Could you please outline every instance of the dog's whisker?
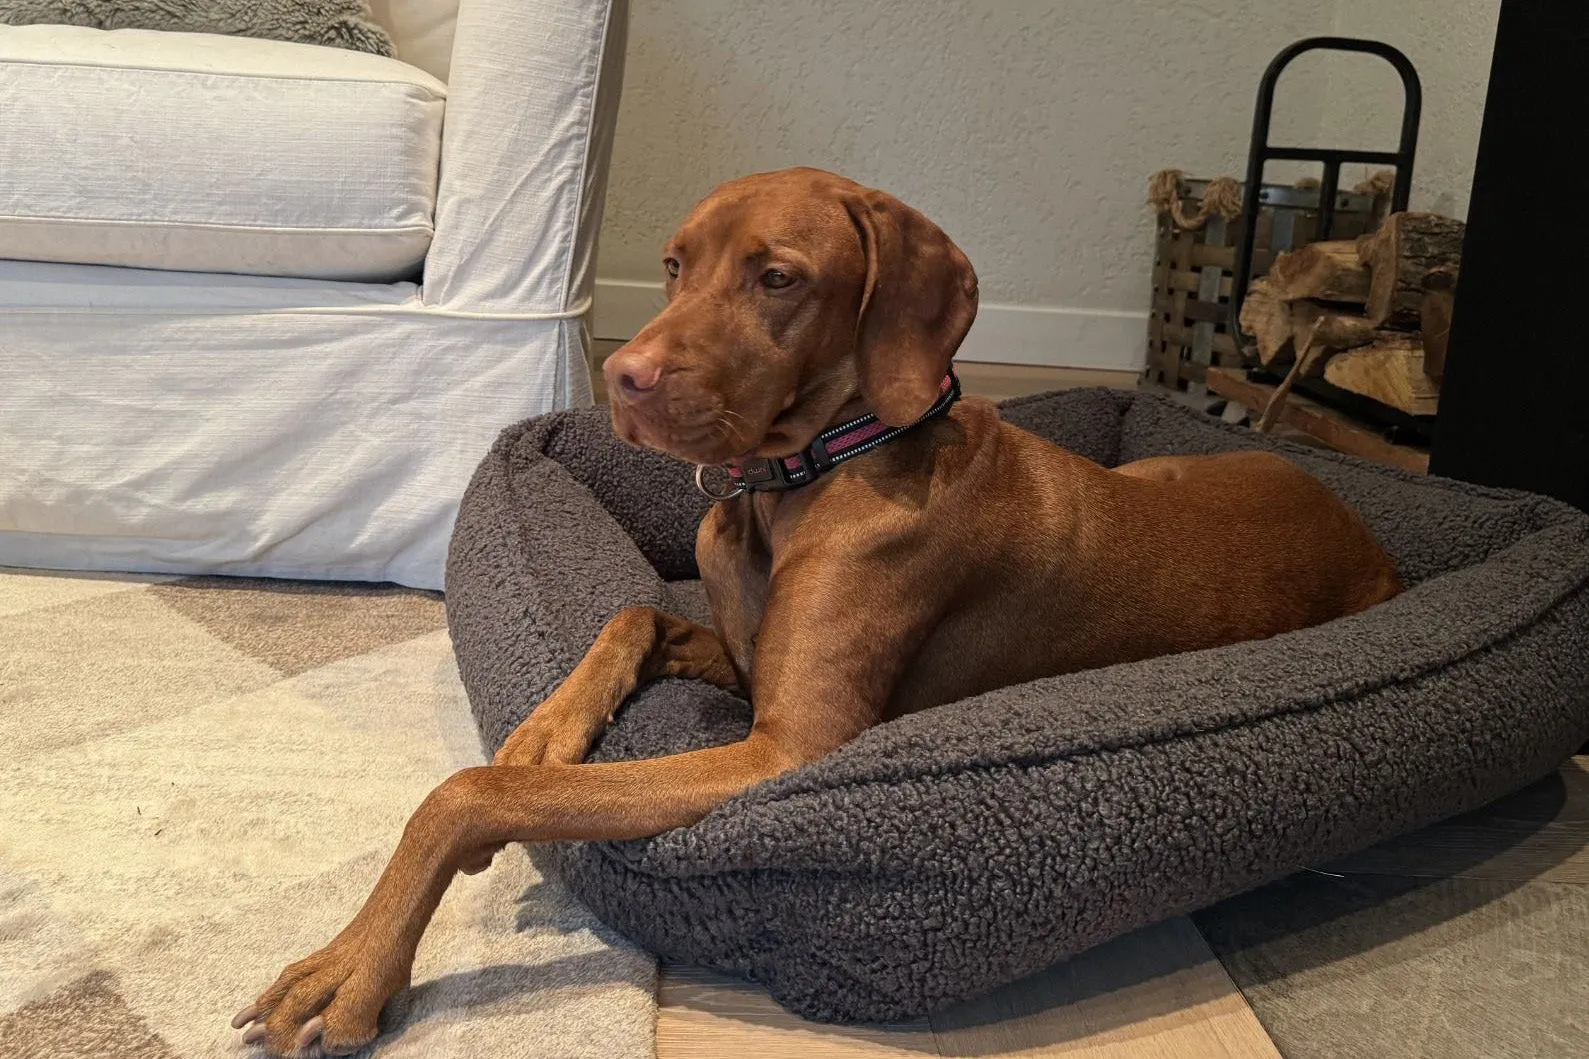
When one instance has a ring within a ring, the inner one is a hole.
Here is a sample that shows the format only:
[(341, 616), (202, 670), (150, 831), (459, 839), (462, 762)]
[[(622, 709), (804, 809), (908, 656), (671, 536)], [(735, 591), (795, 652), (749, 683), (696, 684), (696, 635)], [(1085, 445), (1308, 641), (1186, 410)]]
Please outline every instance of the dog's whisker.
[(733, 441), (737, 442), (739, 435), (738, 428), (726, 417), (731, 414), (743, 424), (743, 417), (726, 409), (724, 414), (719, 414), (713, 425), (712, 432), (714, 439), (718, 431), (722, 430), (722, 438), (723, 442)]

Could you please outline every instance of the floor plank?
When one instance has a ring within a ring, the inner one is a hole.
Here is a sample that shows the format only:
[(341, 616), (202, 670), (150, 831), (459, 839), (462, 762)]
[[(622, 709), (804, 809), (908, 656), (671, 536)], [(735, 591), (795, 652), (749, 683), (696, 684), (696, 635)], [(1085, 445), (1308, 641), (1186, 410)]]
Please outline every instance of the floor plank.
[(1589, 887), (1466, 878), (1420, 879), (1381, 875), (1330, 876), (1304, 872), (1197, 914), (1199, 925), (1287, 1059), (1384, 1059), (1388, 1057), (1437, 1057), (1441, 1059), (1575, 1059), (1589, 1054), (1589, 1008), (1584, 985), (1589, 979)]
[(802, 1019), (781, 1008), (761, 987), (699, 969), (664, 967), (660, 975), (657, 1032), (657, 1059), (896, 1059), (939, 1055), (929, 1026), (925, 1021), (884, 1027), (823, 1025)]
[(1589, 884), (1589, 757), (1578, 757), (1565, 764), (1555, 775), (1481, 809), (1376, 846), (1323, 866), (1325, 870), (1346, 874), (1376, 874), (1431, 878), (1455, 877), (1481, 879)]
[(1095, 1059), (1278, 1059), (1278, 1052), (1235, 985), (1189, 920), (1180, 917), (1120, 938), (993, 993), (931, 1018), (942, 1056), (1019, 1056), (1025, 1059), (1064, 1057)]
[(1589, 960), (1589, 758), (1578, 757), (1544, 780), (1475, 811), (1329, 864), (1326, 871), (1301, 873), (1199, 912), (1194, 919), (1288, 1059), (1378, 1059), (1382, 1056), (1437, 1056), (1443, 1059), (1500, 1059), (1589, 1055), (1589, 1008), (1584, 1002)]
[(1181, 918), (1132, 934), (925, 1021), (889, 1026), (851, 1027), (814, 1024), (787, 1013), (757, 987), (699, 970), (665, 969), (661, 977), (657, 1045), (658, 1059), (899, 1059), (929, 1056), (1040, 1059), (1278, 1059), (1278, 1053), (1238, 990), (1189, 921)]

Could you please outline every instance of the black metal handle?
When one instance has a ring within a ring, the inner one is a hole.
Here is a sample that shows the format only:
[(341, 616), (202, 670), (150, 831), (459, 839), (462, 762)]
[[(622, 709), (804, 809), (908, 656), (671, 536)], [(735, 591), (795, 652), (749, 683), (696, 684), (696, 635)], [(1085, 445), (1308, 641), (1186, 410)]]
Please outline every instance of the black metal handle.
[[(1230, 331), (1241, 344), (1240, 313), (1250, 281), (1265, 164), (1271, 160), (1319, 161), (1325, 165), (1320, 188), (1319, 239), (1327, 239), (1334, 221), (1340, 166), (1348, 162), (1362, 162), (1395, 166), (1396, 180), (1391, 199), (1391, 213), (1407, 209), (1421, 113), (1421, 83), (1412, 62), (1398, 49), (1382, 42), (1344, 37), (1316, 37), (1299, 40), (1278, 53), (1267, 68), (1259, 84), (1243, 195), (1242, 234), (1236, 249), (1235, 272), (1230, 297)], [(1281, 73), (1298, 56), (1317, 49), (1372, 54), (1388, 60), (1400, 76), (1405, 90), (1399, 150), (1391, 152), (1271, 146), (1269, 137), (1276, 84)]]

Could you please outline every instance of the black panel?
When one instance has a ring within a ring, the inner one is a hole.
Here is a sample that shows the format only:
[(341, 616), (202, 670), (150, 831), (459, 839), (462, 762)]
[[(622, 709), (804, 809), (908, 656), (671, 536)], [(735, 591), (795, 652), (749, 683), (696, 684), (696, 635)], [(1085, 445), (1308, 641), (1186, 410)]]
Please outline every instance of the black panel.
[(1589, 75), (1589, 3), (1536, 0), (1504, 0), (1483, 124), (1431, 469), (1437, 474), (1548, 493), (1589, 510), (1589, 229), (1583, 218), (1589, 185)]

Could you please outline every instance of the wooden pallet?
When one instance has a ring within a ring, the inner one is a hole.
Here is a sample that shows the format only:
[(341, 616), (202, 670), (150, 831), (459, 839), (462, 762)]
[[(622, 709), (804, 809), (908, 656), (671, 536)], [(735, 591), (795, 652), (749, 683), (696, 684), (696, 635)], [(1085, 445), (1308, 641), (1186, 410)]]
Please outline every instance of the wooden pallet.
[[(1333, 449), (1389, 466), (1418, 473), (1428, 473), (1429, 452), (1422, 448), (1389, 442), (1374, 429), (1294, 391), (1289, 397), (1278, 421), (1304, 433)], [(1250, 380), (1243, 369), (1211, 367), (1206, 372), (1207, 387), (1211, 392), (1240, 403), (1256, 413), (1263, 410), (1276, 386)]]

